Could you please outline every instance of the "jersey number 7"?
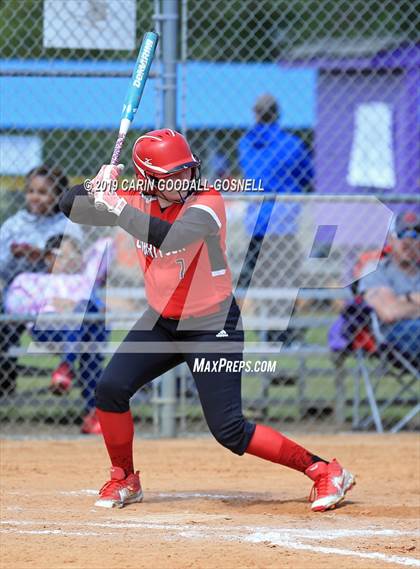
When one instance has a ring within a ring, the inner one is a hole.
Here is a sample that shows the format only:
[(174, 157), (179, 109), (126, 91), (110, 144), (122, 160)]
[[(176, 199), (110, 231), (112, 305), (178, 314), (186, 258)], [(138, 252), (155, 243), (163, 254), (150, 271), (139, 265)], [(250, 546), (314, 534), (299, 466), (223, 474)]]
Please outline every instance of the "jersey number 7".
[(184, 278), (185, 274), (185, 262), (183, 258), (175, 260), (177, 261), (175, 262), (180, 265), (179, 279), (181, 280)]

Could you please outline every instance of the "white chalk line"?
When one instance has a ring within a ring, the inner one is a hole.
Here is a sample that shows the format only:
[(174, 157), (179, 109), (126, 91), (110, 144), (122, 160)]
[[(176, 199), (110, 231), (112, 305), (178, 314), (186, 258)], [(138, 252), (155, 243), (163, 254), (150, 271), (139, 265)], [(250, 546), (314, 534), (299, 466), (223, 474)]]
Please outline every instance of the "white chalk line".
[(277, 532), (263, 532), (245, 537), (245, 541), (249, 541), (255, 543), (268, 542), (273, 545), (277, 545), (286, 549), (303, 550), (312, 552), (345, 556), (350, 556), (381, 561), (387, 563), (416, 567), (420, 567), (420, 560), (410, 558), (401, 556), (389, 555), (378, 552), (359, 552), (354, 550), (332, 547), (318, 546), (300, 542), (295, 539), (291, 539), (287, 536), (281, 538)]
[[(248, 493), (234, 494), (210, 493), (200, 492), (191, 492), (185, 491), (183, 492), (147, 492), (147, 496), (153, 498), (155, 497), (182, 500), (202, 499), (215, 500), (227, 500), (236, 501), (241, 500), (245, 501), (250, 500), (262, 500), (270, 495), (267, 494)], [(92, 489), (79, 489), (81, 490), (63, 491), (56, 492), (54, 491), (46, 491), (33, 493), (36, 495), (58, 494), (64, 496), (98, 496), (98, 490)], [(6, 492), (10, 495), (21, 495), (21, 492), (17, 491)]]
[[(210, 493), (198, 492), (148, 492), (147, 496), (151, 497), (168, 498), (183, 499), (187, 500), (196, 499), (223, 500), (249, 500), (262, 499), (264, 495), (262, 494), (249, 493), (233, 494)], [(63, 491), (57, 492), (61, 495), (75, 496), (80, 495), (98, 495), (98, 491), (91, 489), (81, 489), (83, 490), (67, 491)]]
[[(177, 536), (189, 539), (200, 540), (212, 538), (233, 541), (271, 544), (290, 550), (301, 550), (330, 555), (350, 556), (413, 567), (420, 567), (420, 560), (402, 556), (389, 555), (379, 552), (361, 552), (345, 548), (314, 545), (305, 541), (333, 540), (342, 538), (395, 537), (420, 537), (420, 532), (385, 529), (338, 529), (314, 530), (298, 528), (279, 528), (269, 527), (235, 526), (218, 527), (202, 524), (194, 528), (187, 524), (154, 522), (150, 521), (146, 522), (138, 519), (131, 519), (126, 521), (105, 521), (77, 523), (77, 527), (100, 528), (115, 530), (122, 529), (145, 529), (174, 532)], [(40, 530), (28, 529), (17, 529), (23, 526), (36, 526), (42, 523), (45, 528), (45, 522), (9, 519), (1, 521), (1, 525), (10, 525), (16, 527), (0, 529), (3, 531), (24, 534), (40, 534), (75, 536), (101, 537), (105, 534), (92, 531), (86, 531), (62, 530), (60, 526), (75, 526), (73, 522), (47, 522), (52, 526), (59, 525), (60, 529), (45, 529)], [(107, 532), (107, 535), (116, 535), (115, 532)]]
[[(4, 533), (22, 534), (31, 535), (55, 535), (76, 536), (83, 537), (87, 536), (102, 537), (103, 533), (91, 532), (87, 532), (67, 531), (63, 532), (62, 530), (18, 530), (9, 528), (7, 529), (2, 529), (1, 532)], [(112, 533), (108, 534), (112, 536)]]

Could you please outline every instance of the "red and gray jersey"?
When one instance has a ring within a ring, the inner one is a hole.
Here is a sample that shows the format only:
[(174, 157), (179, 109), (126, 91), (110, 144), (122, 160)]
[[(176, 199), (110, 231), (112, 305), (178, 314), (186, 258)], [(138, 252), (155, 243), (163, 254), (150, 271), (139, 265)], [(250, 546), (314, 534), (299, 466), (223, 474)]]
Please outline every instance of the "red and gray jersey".
[[(144, 272), (146, 293), (149, 304), (164, 317), (183, 318), (208, 313), (216, 310), (218, 304), (232, 293), (231, 277), (226, 258), (226, 216), (223, 198), (216, 190), (212, 189), (189, 196), (184, 204), (175, 203), (162, 210), (156, 197), (151, 199), (138, 193), (132, 200), (132, 207), (125, 207), (118, 222), (120, 226), (136, 237), (136, 245), (140, 263)], [(138, 211), (147, 214), (149, 223), (144, 224), (144, 232), (139, 236), (133, 225), (138, 226)]]
[[(123, 194), (129, 203), (119, 216), (98, 211), (91, 207), (72, 207), (74, 198), (67, 193), (67, 200), (63, 199), (60, 205), (62, 209), (73, 221), (97, 225), (118, 225), (136, 238), (136, 245), (139, 261), (144, 273), (147, 299), (151, 307), (164, 317), (171, 318), (184, 318), (203, 315), (217, 311), (218, 305), (232, 293), (231, 275), (226, 258), (226, 216), (223, 196), (212, 188), (191, 195), (184, 204), (176, 203), (162, 209), (156, 197), (145, 196), (139, 193), (132, 195)], [(84, 195), (80, 186), (71, 190), (74, 194)]]

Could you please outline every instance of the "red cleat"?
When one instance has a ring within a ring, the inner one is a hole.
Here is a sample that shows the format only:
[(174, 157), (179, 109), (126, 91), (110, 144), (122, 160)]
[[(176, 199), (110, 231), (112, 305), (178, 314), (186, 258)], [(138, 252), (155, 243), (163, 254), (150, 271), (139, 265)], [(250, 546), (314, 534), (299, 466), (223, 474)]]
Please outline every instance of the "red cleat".
[(84, 418), (81, 428), (81, 433), (86, 434), (91, 434), (98, 435), (102, 434), (100, 423), (96, 414), (96, 409), (92, 409)]
[(352, 488), (355, 483), (355, 478), (351, 473), (342, 468), (340, 464), (335, 459), (328, 464), (323, 462), (316, 462), (306, 469), (305, 474), (314, 481), (314, 484), (309, 499), (312, 503), (311, 507), (312, 511), (324, 511), (335, 508), (344, 498), (346, 493)]
[(52, 373), (51, 380), (50, 389), (53, 393), (57, 395), (61, 395), (70, 391), (75, 375), (70, 365), (66, 362), (62, 362)]
[(143, 498), (142, 488), (140, 483), (139, 472), (133, 473), (127, 476), (122, 468), (118, 467), (111, 467), (110, 472), (111, 479), (105, 483), (99, 492), (100, 498), (95, 502), (95, 506), (111, 508), (116, 507), (121, 508), (125, 505), (137, 502), (141, 502)]

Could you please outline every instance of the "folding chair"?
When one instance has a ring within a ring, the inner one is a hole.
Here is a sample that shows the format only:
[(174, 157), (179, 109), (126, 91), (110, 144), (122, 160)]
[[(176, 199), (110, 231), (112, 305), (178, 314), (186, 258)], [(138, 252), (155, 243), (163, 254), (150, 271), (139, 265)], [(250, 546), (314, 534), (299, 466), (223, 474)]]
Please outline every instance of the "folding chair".
[[(345, 359), (352, 354), (355, 359), (352, 427), (356, 430), (368, 429), (373, 423), (378, 433), (384, 432), (384, 414), (394, 405), (410, 405), (411, 409), (391, 427), (390, 432), (398, 432), (410, 422), (420, 411), (420, 371), (412, 362), (386, 340), (381, 331), (378, 317), (371, 307), (367, 305), (362, 296), (356, 293), (353, 299), (342, 310), (340, 316), (329, 330), (328, 339), (336, 367), (337, 382), (342, 383)], [(369, 416), (361, 418), (362, 399), (360, 387), (363, 383), (369, 408)], [(375, 369), (370, 365), (373, 360), (376, 364)], [(389, 388), (384, 390), (384, 385)], [(344, 419), (344, 409), (342, 414)]]
[[(420, 371), (401, 353), (394, 347), (387, 342), (381, 331), (379, 320), (375, 312), (371, 310), (370, 317), (370, 326), (362, 329), (356, 334), (351, 347), (355, 354), (357, 363), (355, 378), (355, 389), (353, 403), (353, 429), (367, 429), (373, 422), (378, 433), (384, 433), (383, 420), (384, 412), (393, 405), (407, 403), (413, 407), (390, 428), (390, 432), (397, 433), (407, 425), (420, 411), (419, 391), (420, 387)], [(378, 393), (379, 384), (392, 377), (398, 384), (398, 388), (394, 393), (390, 394), (380, 403)], [(361, 403), (360, 390), (360, 380), (363, 381), (370, 409), (370, 416), (362, 420), (360, 418), (360, 407)], [(373, 356), (380, 363), (374, 373), (370, 371), (368, 362)]]

